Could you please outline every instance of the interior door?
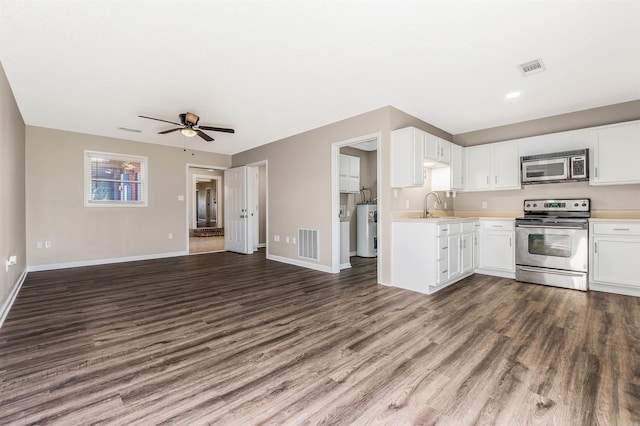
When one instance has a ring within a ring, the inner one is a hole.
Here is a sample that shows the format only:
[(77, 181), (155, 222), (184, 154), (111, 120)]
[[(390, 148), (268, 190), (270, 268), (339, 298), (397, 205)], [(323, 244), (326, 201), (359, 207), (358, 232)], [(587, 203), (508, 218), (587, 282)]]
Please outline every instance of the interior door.
[(253, 248), (250, 244), (248, 203), (247, 178), (247, 167), (244, 166), (236, 168), (228, 169), (224, 171), (224, 196), (225, 250), (231, 251), (244, 254), (249, 254), (253, 252)]

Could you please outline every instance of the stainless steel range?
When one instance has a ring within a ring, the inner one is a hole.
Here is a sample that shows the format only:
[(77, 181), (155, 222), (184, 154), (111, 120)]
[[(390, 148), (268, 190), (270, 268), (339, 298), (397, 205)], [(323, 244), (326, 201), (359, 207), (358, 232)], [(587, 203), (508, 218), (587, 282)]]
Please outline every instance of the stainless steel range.
[(561, 287), (586, 291), (588, 271), (588, 219), (590, 215), (590, 199), (547, 199), (543, 200), (524, 200), (524, 217), (516, 219), (516, 280), (520, 281)]

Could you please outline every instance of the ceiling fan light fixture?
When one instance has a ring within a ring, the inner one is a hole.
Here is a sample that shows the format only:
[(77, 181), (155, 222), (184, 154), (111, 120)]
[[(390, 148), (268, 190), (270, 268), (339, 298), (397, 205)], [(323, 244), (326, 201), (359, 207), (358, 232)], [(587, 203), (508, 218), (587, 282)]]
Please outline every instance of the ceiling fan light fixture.
[(188, 128), (184, 128), (179, 131), (185, 136), (188, 137), (193, 137), (197, 135), (197, 133), (194, 129)]
[(187, 113), (189, 112), (185, 113), (185, 120), (186, 124), (194, 125), (194, 126), (198, 124), (199, 118), (198, 116), (192, 113)]

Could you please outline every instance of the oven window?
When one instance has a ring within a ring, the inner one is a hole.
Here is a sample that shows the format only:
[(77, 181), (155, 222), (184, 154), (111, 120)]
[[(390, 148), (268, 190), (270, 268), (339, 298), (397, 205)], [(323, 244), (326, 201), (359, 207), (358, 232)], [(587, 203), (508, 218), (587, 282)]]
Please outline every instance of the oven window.
[(567, 235), (530, 234), (528, 237), (528, 250), (530, 254), (559, 257), (571, 257), (572, 243), (571, 236)]
[(561, 161), (556, 163), (535, 165), (531, 165), (527, 166), (526, 171), (526, 176), (530, 178), (549, 177), (564, 176), (565, 170), (565, 165)]

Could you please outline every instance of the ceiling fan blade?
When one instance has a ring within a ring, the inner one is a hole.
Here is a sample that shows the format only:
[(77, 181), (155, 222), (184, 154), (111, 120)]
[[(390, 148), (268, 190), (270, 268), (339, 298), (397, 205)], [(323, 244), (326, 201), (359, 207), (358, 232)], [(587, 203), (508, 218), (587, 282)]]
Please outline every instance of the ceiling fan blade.
[(147, 119), (151, 119), (152, 120), (164, 122), (176, 125), (181, 125), (180, 123), (176, 123), (174, 122), (161, 119), (150, 117), (146, 116), (138, 115), (138, 117)]
[(175, 128), (173, 129), (167, 130), (159, 132), (157, 133), (160, 134), (165, 134), (180, 130), (182, 130), (182, 128)]
[(214, 139), (210, 137), (210, 136), (198, 129), (194, 129), (200, 137), (208, 142), (210, 142), (214, 140)]
[(235, 130), (230, 128), (213, 127), (209, 126), (198, 126), (200, 129), (205, 130), (230, 133), (235, 133)]

